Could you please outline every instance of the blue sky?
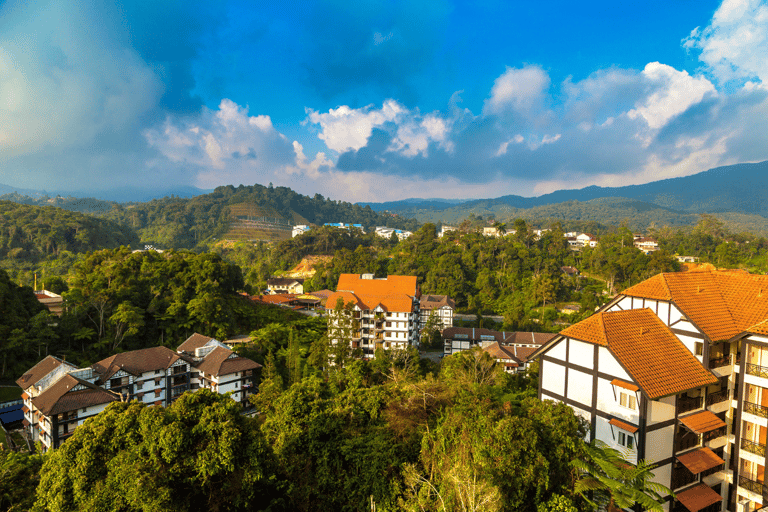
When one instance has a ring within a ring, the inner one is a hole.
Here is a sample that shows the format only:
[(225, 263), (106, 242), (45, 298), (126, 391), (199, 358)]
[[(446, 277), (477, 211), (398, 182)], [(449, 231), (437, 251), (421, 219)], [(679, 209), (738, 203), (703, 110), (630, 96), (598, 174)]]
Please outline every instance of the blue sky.
[(188, 185), (207, 188), (228, 184), (271, 183), (349, 201), (381, 201), (415, 197), (480, 198), (509, 194), (536, 195), (563, 188), (633, 184), (696, 173), (714, 166), (768, 160), (768, 4), (754, 0), (690, 0), (634, 2), (386, 1), (356, 2), (105, 2), (0, 0), (0, 183), (26, 188), (95, 192), (125, 186), (159, 190)]

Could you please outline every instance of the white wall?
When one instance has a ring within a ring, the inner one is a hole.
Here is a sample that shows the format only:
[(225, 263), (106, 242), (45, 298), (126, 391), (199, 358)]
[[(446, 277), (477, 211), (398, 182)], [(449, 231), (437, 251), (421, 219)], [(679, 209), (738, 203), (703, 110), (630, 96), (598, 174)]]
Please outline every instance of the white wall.
[(564, 395), (565, 375), (565, 367), (563, 366), (549, 361), (543, 360), (542, 363), (541, 373), (542, 377), (542, 389), (550, 391), (555, 394), (562, 396)]
[(568, 391), (567, 398), (574, 400), (586, 406), (591, 406), (592, 400), (592, 376), (586, 373), (571, 369), (568, 369)]
[(601, 372), (608, 374), (620, 379), (632, 382), (631, 378), (619, 364), (617, 361), (607, 348), (602, 346), (598, 348), (598, 367)]
[(592, 370), (594, 361), (594, 349), (595, 345), (590, 344), (576, 340), (570, 338), (569, 343), (569, 355), (568, 360), (572, 363)]
[(659, 400), (652, 400), (648, 402), (647, 421), (647, 425), (652, 425), (657, 423), (674, 419), (675, 415), (674, 397), (666, 397)]

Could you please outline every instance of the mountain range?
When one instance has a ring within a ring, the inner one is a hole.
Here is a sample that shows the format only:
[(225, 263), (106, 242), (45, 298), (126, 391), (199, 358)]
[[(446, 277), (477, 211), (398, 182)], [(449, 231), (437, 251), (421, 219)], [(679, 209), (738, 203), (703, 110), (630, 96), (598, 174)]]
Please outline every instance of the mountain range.
[(460, 204), (452, 204), (446, 200), (434, 199), (420, 201), (411, 199), (386, 203), (359, 203), (376, 211), (387, 211), (426, 222), (457, 223), (471, 215), (493, 216), (503, 222), (518, 217), (541, 222), (553, 220), (616, 224), (625, 221), (631, 228), (642, 229), (650, 224), (677, 226), (695, 223), (699, 214), (714, 214), (733, 229), (736, 225), (743, 229), (753, 227), (752, 232), (768, 232), (768, 161), (719, 167), (689, 176), (655, 181), (646, 184), (617, 187), (604, 187), (592, 186), (580, 189), (561, 190), (536, 197), (504, 196), (493, 199), (468, 200)]

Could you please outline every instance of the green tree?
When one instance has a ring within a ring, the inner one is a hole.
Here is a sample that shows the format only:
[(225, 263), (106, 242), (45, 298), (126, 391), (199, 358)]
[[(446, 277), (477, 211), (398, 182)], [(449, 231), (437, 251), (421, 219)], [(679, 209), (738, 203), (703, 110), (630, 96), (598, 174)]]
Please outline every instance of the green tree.
[(183, 395), (168, 408), (148, 407), (137, 402), (114, 403), (96, 417), (78, 427), (70, 439), (47, 457), (42, 470), (34, 511), (112, 510), (133, 511), (208, 511), (245, 510), (268, 507), (273, 491), (270, 482), (273, 469), (271, 453), (261, 434), (241, 412), (240, 406), (228, 397), (203, 390)]
[(573, 490), (596, 510), (623, 508), (628, 508), (638, 504), (646, 511), (662, 512), (665, 494), (675, 496), (670, 489), (653, 481), (653, 465), (645, 461), (641, 461), (636, 465), (630, 464), (622, 457), (621, 453), (599, 441), (595, 441), (585, 447), (584, 457), (573, 459), (572, 464), (580, 473)]

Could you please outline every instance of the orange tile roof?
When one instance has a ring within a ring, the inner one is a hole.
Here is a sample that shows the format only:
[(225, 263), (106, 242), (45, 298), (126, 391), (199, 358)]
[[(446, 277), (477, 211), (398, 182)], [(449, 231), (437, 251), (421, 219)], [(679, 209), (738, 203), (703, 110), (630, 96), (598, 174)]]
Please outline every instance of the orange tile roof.
[(609, 421), (609, 425), (610, 424), (633, 434), (638, 431), (638, 427), (635, 426), (614, 418)]
[(677, 500), (681, 502), (690, 512), (697, 512), (709, 506), (722, 501), (721, 495), (716, 492), (705, 484), (702, 483), (680, 492), (676, 495)]
[(658, 317), (649, 308), (598, 313), (562, 331), (562, 335), (607, 347), (649, 398), (655, 399), (711, 384), (717, 383), (717, 378), (707, 370), (701, 364)]
[(338, 281), (337, 290), (374, 295), (397, 295), (401, 294), (413, 296), (417, 294), (417, 276), (408, 276), (390, 275), (384, 279), (363, 279), (357, 274), (341, 274)]
[[(410, 276), (389, 276), (386, 280), (368, 279), (359, 279), (359, 275), (343, 274), (340, 278), (338, 290), (328, 297), (324, 306), (328, 309), (334, 309), (340, 297), (345, 304), (351, 302), (355, 304), (362, 310), (374, 310), (377, 306), (381, 306), (383, 310), (390, 312), (413, 312), (413, 298), (416, 292), (416, 277)], [(403, 292), (409, 288), (410, 292)]]
[(519, 362), (515, 356), (509, 352), (509, 348), (500, 346), (498, 342), (495, 342), (483, 348), (483, 351), (488, 353), (491, 357), (495, 359), (499, 359), (512, 362), (511, 364), (515, 367), (519, 366)]
[(602, 314), (598, 313), (589, 317), (584, 320), (565, 329), (560, 334), (583, 341), (603, 346), (608, 346), (608, 340), (606, 336), (605, 329), (603, 322)]
[(725, 270), (716, 270), (708, 266), (687, 272), (659, 274), (625, 290), (624, 295), (674, 302), (691, 321), (695, 324), (713, 341), (723, 341), (731, 338), (768, 318), (768, 276), (749, 274), (741, 271)]
[(704, 410), (678, 419), (693, 432), (699, 434), (712, 431), (726, 426), (725, 422), (710, 411)]
[(724, 460), (717, 455), (708, 447), (701, 447), (694, 450), (678, 456), (676, 457), (692, 474), (697, 474), (715, 467), (724, 464)]

